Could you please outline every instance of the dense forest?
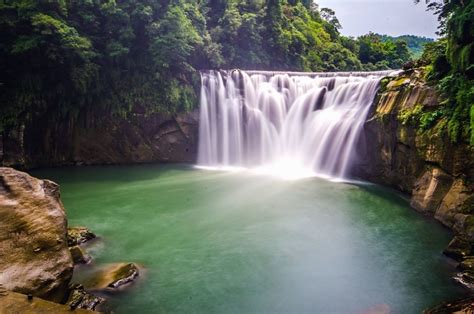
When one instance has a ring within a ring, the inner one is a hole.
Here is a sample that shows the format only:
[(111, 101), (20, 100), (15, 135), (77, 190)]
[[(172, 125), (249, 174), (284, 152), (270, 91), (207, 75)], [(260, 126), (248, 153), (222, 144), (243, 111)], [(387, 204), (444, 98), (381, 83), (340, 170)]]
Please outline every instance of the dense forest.
[(434, 39), (421, 36), (410, 35), (392, 36), (387, 35), (377, 34), (383, 42), (393, 41), (391, 42), (399, 41), (403, 41), (407, 43), (408, 48), (410, 52), (414, 58), (418, 58), (422, 55), (425, 45), (434, 41)]
[[(207, 0), (203, 1), (165, 0), (2, 0), (0, 7), (0, 130), (6, 130), (24, 116), (47, 114), (62, 119), (73, 119), (81, 112), (126, 115), (135, 106), (146, 112), (157, 111), (177, 112), (191, 109), (196, 105), (199, 83), (198, 70), (218, 68), (269, 69), (307, 71), (330, 71), (375, 70), (399, 68), (412, 58), (409, 39), (394, 39), (371, 33), (355, 39), (342, 36), (339, 32), (341, 26), (334, 12), (311, 1), (297, 0), (245, 0), (241, 1)], [(442, 88), (453, 104), (453, 117), (468, 116), (472, 93), (472, 3), (456, 0), (446, 0), (437, 6), (446, 34), (445, 39), (429, 44), (423, 58), (425, 66), (431, 67), (430, 78), (441, 81)], [(449, 80), (455, 80), (456, 84), (443, 84)]]
[(382, 41), (371, 33), (356, 40), (339, 35), (340, 25), (333, 11), (319, 7), (310, 1), (285, 0), (235, 1), (211, 0), (201, 1), (103, 0), (78, 1), (70, 0), (6, 0), (0, 2), (0, 102), (0, 130), (7, 128), (26, 114), (45, 113), (71, 119), (84, 110), (104, 113), (127, 114), (134, 105), (148, 111), (179, 111), (188, 110), (195, 106), (199, 79), (196, 70), (216, 68), (247, 68), (309, 71), (368, 70), (399, 68), (410, 58), (406, 43), (402, 41)]

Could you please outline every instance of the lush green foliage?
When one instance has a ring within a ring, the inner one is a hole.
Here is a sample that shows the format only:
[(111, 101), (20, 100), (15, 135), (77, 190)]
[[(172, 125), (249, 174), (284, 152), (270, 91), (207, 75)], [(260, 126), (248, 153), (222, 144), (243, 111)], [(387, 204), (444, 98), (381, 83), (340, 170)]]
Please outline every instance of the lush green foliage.
[(312, 1), (290, 0), (116, 0), (0, 0), (0, 130), (14, 124), (24, 115), (55, 115), (62, 119), (76, 119), (79, 113), (104, 114), (126, 114), (135, 107), (143, 111), (179, 111), (191, 109), (196, 103), (199, 84), (198, 69), (231, 68), (286, 69), (304, 71), (367, 70), (397, 68), (410, 58), (406, 45), (402, 42), (382, 41), (370, 34), (357, 40), (341, 36), (338, 31), (340, 24), (332, 10), (318, 8)]
[(405, 35), (393, 37), (394, 36), (383, 35), (377, 34), (382, 42), (393, 42), (402, 41), (406, 42), (409, 50), (413, 58), (418, 58), (422, 55), (425, 45), (434, 41), (432, 38), (423, 37), (411, 35)]
[(411, 59), (411, 57), (406, 41), (399, 40), (395, 41), (387, 40), (383, 41), (380, 35), (374, 33), (370, 33), (359, 37), (356, 42), (356, 46), (358, 46), (358, 56), (360, 60), (364, 65), (364, 70), (389, 69), (400, 69), (405, 63)]
[(454, 142), (465, 140), (474, 145), (474, 64), (474, 1), (453, 0), (433, 1), (428, 0), (429, 5), (438, 13), (441, 21), (440, 34), (446, 34), (444, 38), (436, 42), (427, 44), (420, 63), (428, 68), (427, 78), (436, 85), (444, 97), (443, 115), (438, 114), (431, 119), (435, 120), (443, 117), (448, 120), (447, 127), (450, 138)]

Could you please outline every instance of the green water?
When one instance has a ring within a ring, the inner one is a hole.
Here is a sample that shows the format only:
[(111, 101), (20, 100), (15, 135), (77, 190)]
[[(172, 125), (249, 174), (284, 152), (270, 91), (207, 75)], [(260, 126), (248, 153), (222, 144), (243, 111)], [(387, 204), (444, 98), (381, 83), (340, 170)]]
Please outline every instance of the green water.
[(52, 179), (61, 184), (62, 199), (67, 209), (70, 225), (86, 225), (102, 237), (88, 249), (94, 258), (94, 265), (76, 271), (78, 279), (89, 268), (112, 262), (131, 261), (144, 265), (146, 271), (130, 289), (111, 296), (109, 307), (118, 313), (361, 313), (368, 310), (379, 311), (390, 309), (391, 313), (416, 313), (443, 300), (461, 294), (461, 290), (449, 279), (453, 268), (441, 254), (451, 236), (444, 228), (410, 209), (406, 201), (392, 192), (374, 185), (337, 183), (315, 178), (296, 181), (287, 181), (244, 173), (227, 173), (198, 170), (189, 166), (167, 165), (71, 168), (36, 171), (34, 175)]

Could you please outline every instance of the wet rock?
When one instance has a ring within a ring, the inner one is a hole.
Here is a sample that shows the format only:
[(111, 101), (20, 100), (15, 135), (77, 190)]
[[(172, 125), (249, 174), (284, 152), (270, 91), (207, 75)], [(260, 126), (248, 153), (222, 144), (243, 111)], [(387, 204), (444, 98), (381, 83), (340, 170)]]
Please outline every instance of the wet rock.
[(86, 264), (90, 262), (91, 261), (91, 257), (79, 246), (77, 245), (69, 248), (74, 264)]
[(74, 246), (82, 244), (95, 238), (96, 238), (96, 235), (87, 228), (85, 227), (69, 227), (67, 233), (68, 246)]
[(445, 314), (449, 313), (466, 314), (470, 314), (474, 313), (474, 297), (468, 297), (470, 298), (461, 299), (453, 301), (445, 302), (431, 309), (426, 310), (422, 313), (427, 314)]
[(469, 289), (473, 290), (474, 288), (474, 272), (469, 270), (456, 274), (453, 279), (457, 282)]
[(464, 271), (470, 270), (474, 270), (474, 256), (469, 256), (464, 259), (458, 264), (457, 268)]
[(104, 290), (117, 289), (132, 282), (136, 280), (139, 275), (139, 270), (138, 266), (133, 263), (120, 263), (118, 264), (113, 264), (106, 267), (95, 274), (92, 277), (89, 281), (85, 283), (85, 286), (93, 290)]
[(95, 310), (101, 305), (106, 302), (106, 299), (99, 297), (87, 292), (84, 288), (84, 286), (80, 284), (76, 284), (71, 286), (70, 294), (66, 303), (71, 309), (80, 309)]
[(81, 309), (71, 310), (70, 306), (52, 302), (36, 297), (31, 298), (26, 295), (9, 291), (8, 291), (0, 296), (0, 313), (11, 314), (48, 314), (52, 313), (57, 314), (68, 314), (72, 313), (83, 314), (89, 314), (98, 313), (89, 310)]
[(73, 270), (73, 262), (67, 246), (67, 222), (64, 208), (59, 198), (59, 186), (52, 181), (36, 179), (23, 172), (8, 168), (0, 168), (0, 283), (5, 289), (21, 293), (28, 294), (48, 300), (58, 302), (63, 301)]
[(460, 236), (455, 236), (448, 246), (443, 252), (446, 256), (450, 257), (458, 261), (461, 261), (471, 253), (471, 246), (468, 240)]

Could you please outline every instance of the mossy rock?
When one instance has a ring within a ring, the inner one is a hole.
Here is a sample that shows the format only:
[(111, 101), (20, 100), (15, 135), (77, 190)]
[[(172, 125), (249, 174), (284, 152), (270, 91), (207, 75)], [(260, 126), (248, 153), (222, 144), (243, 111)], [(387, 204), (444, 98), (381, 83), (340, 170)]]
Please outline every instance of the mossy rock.
[(106, 266), (102, 269), (92, 274), (90, 279), (84, 282), (85, 287), (92, 290), (115, 290), (122, 287), (135, 281), (139, 275), (140, 271), (137, 265), (133, 263), (119, 263), (115, 264), (111, 264)]
[(383, 92), (387, 91), (387, 85), (396, 78), (392, 77), (388, 76), (390, 77), (385, 77), (380, 80), (380, 82), (379, 93), (383, 93)]
[(402, 78), (398, 78), (389, 82), (386, 87), (387, 90), (396, 90), (405, 86), (407, 86), (410, 82), (410, 78), (406, 77), (400, 77)]
[(82, 227), (78, 226), (80, 227), (72, 227), (68, 228), (67, 237), (68, 242), (68, 246), (72, 247), (89, 241), (97, 237), (96, 236), (96, 235), (87, 228), (86, 227)]
[(83, 285), (79, 284), (75, 284), (70, 287), (70, 293), (68, 299), (66, 303), (71, 309), (78, 309), (95, 310), (101, 305), (106, 302), (106, 299), (94, 295), (90, 293), (85, 290)]

